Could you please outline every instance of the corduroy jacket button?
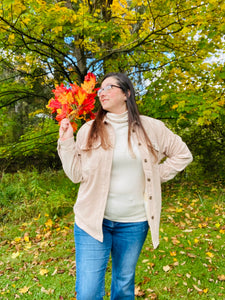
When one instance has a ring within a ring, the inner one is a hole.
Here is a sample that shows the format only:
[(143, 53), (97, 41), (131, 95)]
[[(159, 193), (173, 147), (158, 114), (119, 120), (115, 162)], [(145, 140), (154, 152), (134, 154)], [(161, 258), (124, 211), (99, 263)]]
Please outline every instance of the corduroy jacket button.
[(149, 178), (147, 178), (147, 181), (150, 182), (152, 180)]
[(140, 141), (138, 144), (140, 147), (142, 145)]
[(152, 200), (152, 196), (149, 196), (149, 200)]
[(154, 217), (154, 216), (151, 217), (153, 221)]
[(144, 159), (144, 162), (147, 163), (147, 159)]

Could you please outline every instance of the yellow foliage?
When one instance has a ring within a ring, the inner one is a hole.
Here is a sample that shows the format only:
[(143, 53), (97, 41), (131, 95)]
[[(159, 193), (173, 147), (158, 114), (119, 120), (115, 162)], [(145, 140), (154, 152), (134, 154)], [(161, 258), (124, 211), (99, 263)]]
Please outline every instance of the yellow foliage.
[[(41, 6), (45, 6), (46, 5), (46, 1), (42, 0), (36, 0), (37, 4), (39, 4)], [(21, 0), (19, 0), (19, 1), (20, 1)]]
[(225, 104), (225, 99), (223, 99), (217, 102), (219, 106), (224, 106)]
[(19, 15), (19, 13), (20, 15), (22, 11), (26, 10), (26, 7), (21, 0), (15, 0), (13, 4), (13, 12)]
[(24, 24), (27, 24), (25, 25), (29, 24), (30, 20), (32, 20), (28, 17), (24, 17), (22, 20)]
[(12, 43), (10, 42), (14, 42), (15, 38), (15, 35), (16, 34), (12, 33), (10, 35), (9, 33), (8, 42)]
[(56, 26), (56, 27), (52, 29), (54, 33), (59, 34), (57, 33), (62, 32), (63, 28), (62, 26)]

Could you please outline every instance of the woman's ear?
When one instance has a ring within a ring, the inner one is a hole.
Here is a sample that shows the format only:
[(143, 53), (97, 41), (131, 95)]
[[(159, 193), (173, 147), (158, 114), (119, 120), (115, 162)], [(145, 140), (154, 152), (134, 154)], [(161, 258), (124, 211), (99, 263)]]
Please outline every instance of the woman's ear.
[[(126, 96), (127, 98), (130, 97), (130, 93), (131, 94), (129, 89), (128, 91), (127, 89)], [(127, 100), (128, 99), (124, 100), (127, 101)]]

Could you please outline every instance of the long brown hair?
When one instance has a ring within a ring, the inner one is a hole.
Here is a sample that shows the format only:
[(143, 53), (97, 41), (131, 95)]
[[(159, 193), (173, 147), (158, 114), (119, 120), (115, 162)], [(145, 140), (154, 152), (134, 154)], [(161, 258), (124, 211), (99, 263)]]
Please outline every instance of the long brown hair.
[[(130, 79), (123, 73), (116, 73), (112, 72), (114, 73), (109, 73), (102, 78), (102, 82), (107, 78), (112, 77), (116, 79), (118, 85), (127, 97), (127, 101), (126, 101), (128, 113), (128, 145), (130, 150), (132, 151), (131, 140), (131, 132), (135, 127), (135, 126), (139, 127), (143, 135), (148, 148), (152, 154), (156, 157), (155, 151), (149, 138), (141, 122), (140, 116), (137, 105), (135, 99), (135, 93), (133, 85)], [(101, 145), (104, 149), (108, 149), (111, 146), (104, 121), (104, 118), (107, 113), (101, 106), (98, 111), (95, 119), (92, 124), (91, 128), (89, 132), (87, 143), (87, 148), (90, 149), (94, 141), (96, 141), (99, 136), (101, 141)]]

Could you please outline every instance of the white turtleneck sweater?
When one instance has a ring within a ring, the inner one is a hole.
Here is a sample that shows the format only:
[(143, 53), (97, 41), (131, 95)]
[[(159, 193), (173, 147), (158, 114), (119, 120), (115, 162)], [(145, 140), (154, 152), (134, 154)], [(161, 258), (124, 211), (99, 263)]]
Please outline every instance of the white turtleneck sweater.
[(128, 147), (128, 112), (120, 114), (107, 113), (107, 120), (113, 127), (115, 131), (115, 141), (112, 165), (110, 187), (104, 217), (112, 221), (119, 222), (138, 222), (147, 220), (144, 204), (144, 184), (145, 182), (141, 159), (138, 146), (131, 142), (133, 151), (135, 155), (134, 158), (131, 154)]

